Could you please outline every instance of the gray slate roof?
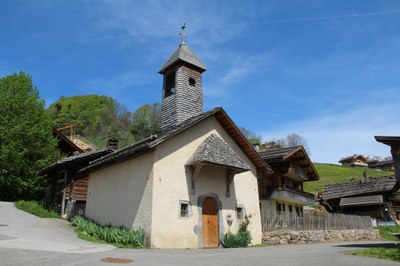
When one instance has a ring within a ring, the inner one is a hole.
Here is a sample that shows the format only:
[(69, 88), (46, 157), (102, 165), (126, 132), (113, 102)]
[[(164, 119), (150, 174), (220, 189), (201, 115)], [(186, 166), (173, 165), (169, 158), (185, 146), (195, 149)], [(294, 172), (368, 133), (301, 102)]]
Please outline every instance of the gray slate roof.
[(394, 163), (392, 159), (388, 160), (379, 161), (375, 163), (370, 166), (371, 168), (383, 166), (389, 166), (394, 165)]
[(295, 147), (280, 148), (276, 148), (268, 149), (265, 151), (259, 153), (260, 157), (268, 164), (274, 169), (273, 165), (281, 164), (283, 161), (289, 160), (296, 163), (305, 170), (309, 181), (314, 180), (319, 180), (319, 175), (303, 146), (293, 146)]
[[(209, 111), (193, 117), (188, 119), (180, 124), (172, 128), (167, 131), (162, 131), (143, 140), (107, 155), (96, 160), (90, 162), (90, 165), (84, 168), (78, 172), (79, 176), (83, 176), (88, 173), (95, 170), (106, 167), (111, 164), (124, 161), (133, 158), (137, 157), (154, 149), (156, 146), (180, 133), (190, 127), (214, 115), (222, 115), (228, 118), (225, 112), (220, 106)], [(258, 157), (263, 164), (261, 167), (266, 171), (272, 172), (268, 164), (263, 161)], [(237, 134), (240, 134), (239, 129)], [(249, 144), (250, 148), (252, 146)]]
[(203, 72), (208, 69), (207, 68), (188, 46), (185, 44), (180, 44), (176, 50), (175, 51), (161, 68), (158, 72), (162, 74), (164, 73), (172, 66), (176, 63), (180, 61), (182, 61), (190, 64), (198, 68)]
[(219, 107), (203, 113), (197, 116), (193, 117), (174, 127), (169, 129), (168, 131), (162, 131), (160, 132), (124, 148), (116, 151), (113, 153), (93, 161), (92, 161), (88, 167), (86, 167), (79, 171), (79, 174), (82, 175), (93, 170), (101, 168), (109, 164), (124, 161), (141, 155), (151, 150), (161, 143), (186, 129), (187, 128), (211, 116), (223, 108)]
[(351, 181), (343, 183), (334, 184), (325, 186), (323, 192), (323, 198), (326, 200), (345, 197), (358, 196), (369, 194), (388, 193), (394, 189), (396, 182), (395, 176), (387, 176), (385, 177), (375, 178), (371, 178), (367, 181)]
[(235, 152), (224, 140), (217, 136), (211, 135), (204, 140), (199, 146), (195, 152), (188, 161), (186, 165), (189, 166), (200, 164), (202, 163), (211, 164), (222, 166), (235, 169), (237, 171), (242, 172), (250, 170), (250, 166), (241, 160), (241, 159)]
[(42, 169), (38, 172), (38, 175), (44, 175), (64, 168), (74, 164), (87, 162), (87, 163), (98, 158), (106, 155), (112, 152), (112, 150), (108, 148), (88, 153), (83, 153), (67, 157), (59, 160), (54, 163), (49, 165)]
[(395, 144), (399, 144), (400, 142), (400, 136), (375, 136), (376, 141), (383, 143), (390, 146), (391, 145)]
[(282, 161), (288, 158), (289, 157), (295, 152), (302, 148), (302, 146), (294, 146), (296, 147), (279, 148), (269, 149), (265, 151), (261, 152), (259, 152), (260, 155), (263, 160), (267, 161), (267, 163), (271, 162), (275, 162)]
[(342, 198), (340, 201), (340, 207), (344, 207), (361, 206), (378, 205), (382, 205), (384, 204), (383, 197), (382, 195), (372, 195), (370, 196), (364, 196), (354, 197)]
[(349, 160), (359, 158), (357, 157), (361, 157), (365, 159), (366, 159), (365, 156), (364, 156), (360, 154), (356, 154), (349, 156), (345, 157), (338, 161), (340, 162)]

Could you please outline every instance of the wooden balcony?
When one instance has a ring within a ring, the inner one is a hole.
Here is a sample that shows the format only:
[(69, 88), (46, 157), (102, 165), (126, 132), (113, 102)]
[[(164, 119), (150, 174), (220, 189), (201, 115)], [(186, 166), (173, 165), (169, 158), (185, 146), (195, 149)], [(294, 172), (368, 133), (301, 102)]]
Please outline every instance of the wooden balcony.
[(279, 186), (277, 187), (260, 187), (259, 190), (260, 195), (260, 199), (271, 199), (280, 200), (297, 204), (304, 205), (311, 205), (315, 204), (315, 199), (314, 195), (292, 187), (283, 186)]

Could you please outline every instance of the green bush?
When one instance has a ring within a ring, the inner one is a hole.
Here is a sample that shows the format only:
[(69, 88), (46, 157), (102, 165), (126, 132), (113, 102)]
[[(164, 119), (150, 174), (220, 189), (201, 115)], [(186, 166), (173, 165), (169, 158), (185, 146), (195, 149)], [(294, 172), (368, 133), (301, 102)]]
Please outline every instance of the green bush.
[(22, 200), (15, 202), (15, 204), (16, 208), (28, 212), (41, 218), (60, 218), (58, 213), (53, 211), (50, 211), (46, 209), (39, 203), (35, 201), (26, 201)]
[(136, 247), (144, 247), (144, 239), (145, 233), (144, 229), (140, 228), (136, 230), (126, 228), (122, 227), (102, 226), (97, 224), (93, 221), (89, 219), (80, 216), (76, 216), (71, 219), (71, 223), (79, 230), (90, 236), (106, 242), (112, 244), (119, 244), (131, 246)]
[(250, 222), (251, 215), (246, 215), (244, 220), (243, 220), (239, 226), (239, 229), (237, 233), (232, 233), (228, 231), (225, 235), (222, 235), (220, 240), (221, 242), (222, 247), (227, 248), (231, 248), (248, 247), (251, 243), (252, 238), (250, 233), (247, 229), (248, 226)]

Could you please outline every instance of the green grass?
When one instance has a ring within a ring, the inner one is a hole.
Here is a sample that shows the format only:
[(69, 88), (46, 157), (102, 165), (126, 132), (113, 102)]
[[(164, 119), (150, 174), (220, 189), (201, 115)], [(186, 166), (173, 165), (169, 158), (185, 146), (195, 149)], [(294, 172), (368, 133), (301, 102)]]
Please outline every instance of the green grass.
[[(360, 250), (354, 253), (354, 255), (371, 257), (389, 260), (400, 262), (400, 249), (396, 247), (391, 248), (387, 248), (381, 247), (383, 248), (371, 248)], [(391, 235), (391, 233), (400, 233), (400, 226), (385, 226), (383, 227), (378, 227), (381, 236), (386, 239), (396, 241), (398, 241), (398, 238)]]
[(60, 218), (59, 214), (56, 212), (47, 210), (39, 203), (35, 201), (25, 201), (21, 200), (16, 202), (15, 203), (16, 208), (25, 211), (41, 218)]
[(373, 178), (377, 177), (395, 175), (391, 172), (378, 171), (374, 169), (356, 167), (342, 166), (330, 164), (320, 163), (313, 163), (316, 169), (320, 176), (320, 178), (318, 181), (304, 182), (304, 191), (314, 194), (316, 192), (322, 191), (324, 186), (329, 184), (340, 183), (346, 182), (352, 180), (350, 179), (360, 180), (363, 175), (363, 171), (367, 171), (368, 176)]
[(368, 248), (370, 249), (365, 249), (357, 251), (354, 255), (371, 257), (389, 260), (400, 262), (400, 249), (398, 248)]
[(393, 233), (400, 233), (400, 226), (381, 226), (383, 227), (378, 227), (381, 236), (386, 239), (394, 241), (398, 241), (400, 239), (390, 234)]

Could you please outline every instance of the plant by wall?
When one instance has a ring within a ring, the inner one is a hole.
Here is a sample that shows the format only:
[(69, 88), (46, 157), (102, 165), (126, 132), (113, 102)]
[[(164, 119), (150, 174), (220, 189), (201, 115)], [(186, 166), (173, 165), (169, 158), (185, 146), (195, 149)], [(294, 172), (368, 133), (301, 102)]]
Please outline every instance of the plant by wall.
[(248, 229), (247, 229), (250, 222), (251, 215), (246, 215), (242, 222), (240, 223), (239, 228), (237, 233), (232, 233), (229, 231), (224, 235), (222, 235), (220, 240), (221, 242), (222, 247), (227, 248), (231, 248), (248, 247), (251, 243), (252, 238), (250, 233)]
[(127, 246), (140, 247), (144, 247), (144, 241), (145, 233), (144, 229), (140, 228), (136, 230), (126, 228), (122, 227), (102, 226), (97, 224), (93, 221), (80, 216), (76, 216), (71, 219), (72, 226), (73, 224), (78, 230), (83, 232), (88, 235), (99, 239), (111, 244), (121, 244)]

